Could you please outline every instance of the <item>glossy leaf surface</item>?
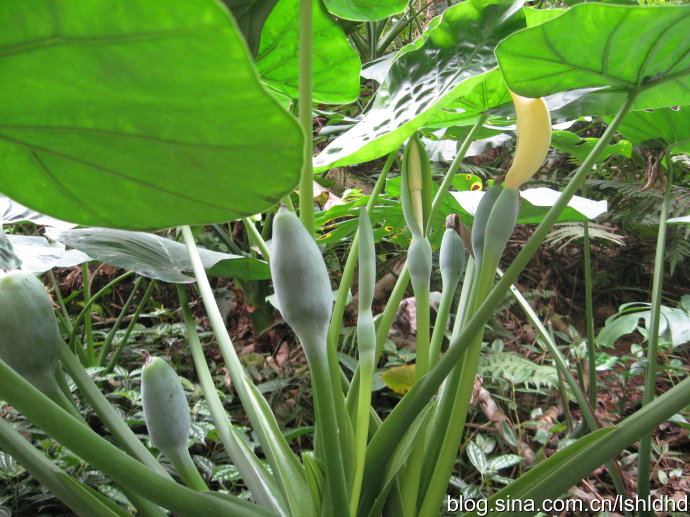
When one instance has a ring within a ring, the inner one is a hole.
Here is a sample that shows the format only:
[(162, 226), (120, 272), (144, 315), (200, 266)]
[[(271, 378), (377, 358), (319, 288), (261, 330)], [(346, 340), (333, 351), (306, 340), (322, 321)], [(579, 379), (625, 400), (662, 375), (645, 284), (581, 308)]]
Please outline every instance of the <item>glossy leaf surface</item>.
[(141, 229), (226, 221), (268, 209), (297, 183), (301, 166), (302, 133), (296, 121), (262, 89), (237, 26), (222, 6), (210, 0), (178, 0), (169, 2), (94, 0), (75, 2), (39, 0), (28, 2), (12, 0), (0, 3), (0, 123), (0, 181), (3, 193), (39, 212), (86, 225)]
[(469, 0), (446, 10), (439, 22), (423, 34), (419, 41), (397, 58), (380, 88), (372, 107), (361, 122), (335, 140), (316, 158), (315, 165), (317, 171), (331, 167), (365, 162), (395, 150), (446, 103), (468, 93), (489, 77), (487, 73), (496, 67), (494, 48), (501, 39), (524, 26), (524, 16), (518, 4), (504, 0)]
[(55, 267), (70, 267), (91, 260), (90, 257), (76, 249), (72, 250), (66, 250), (64, 244), (60, 243), (51, 243), (42, 236), (18, 235), (10, 235), (8, 238), (17, 256), (21, 261), (20, 270), (31, 273), (43, 273)]

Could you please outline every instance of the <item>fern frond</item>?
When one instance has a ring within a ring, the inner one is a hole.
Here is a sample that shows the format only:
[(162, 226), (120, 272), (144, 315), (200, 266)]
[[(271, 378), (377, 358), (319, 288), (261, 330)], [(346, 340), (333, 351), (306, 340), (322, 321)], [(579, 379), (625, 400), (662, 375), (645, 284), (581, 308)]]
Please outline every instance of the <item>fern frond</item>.
[[(551, 247), (558, 246), (557, 251), (560, 252), (571, 243), (584, 237), (584, 225), (579, 221), (574, 223), (563, 223), (555, 225), (553, 230), (547, 236), (544, 240), (544, 244)], [(624, 245), (624, 237), (614, 232), (609, 228), (600, 224), (589, 222), (589, 233), (590, 239), (602, 239), (617, 245)]]
[(481, 357), (479, 364), (479, 375), (497, 380), (503, 379), (514, 385), (521, 384), (529, 387), (530, 385), (536, 388), (544, 387), (557, 389), (559, 384), (557, 370), (554, 366), (536, 364), (529, 360), (513, 352), (496, 352)]

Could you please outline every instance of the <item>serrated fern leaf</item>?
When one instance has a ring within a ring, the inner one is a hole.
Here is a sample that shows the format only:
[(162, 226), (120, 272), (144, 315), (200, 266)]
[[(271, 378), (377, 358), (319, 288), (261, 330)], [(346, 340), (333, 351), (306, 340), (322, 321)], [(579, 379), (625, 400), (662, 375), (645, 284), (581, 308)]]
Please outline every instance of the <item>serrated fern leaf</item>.
[(521, 384), (528, 387), (532, 386), (536, 388), (544, 387), (551, 388), (557, 388), (559, 383), (557, 371), (555, 367), (547, 365), (539, 365), (513, 352), (497, 352), (481, 357), (478, 370), (480, 375), (494, 379), (503, 379), (515, 385)]

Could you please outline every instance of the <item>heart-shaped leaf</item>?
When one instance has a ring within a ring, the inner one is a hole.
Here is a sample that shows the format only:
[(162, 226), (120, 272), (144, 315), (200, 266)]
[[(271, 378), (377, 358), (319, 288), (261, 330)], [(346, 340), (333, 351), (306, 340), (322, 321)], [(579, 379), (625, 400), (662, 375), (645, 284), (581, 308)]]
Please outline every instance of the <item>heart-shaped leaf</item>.
[(78, 250), (66, 250), (64, 244), (60, 243), (50, 243), (43, 236), (10, 235), (8, 238), (17, 256), (21, 261), (20, 270), (31, 273), (43, 273), (55, 267), (71, 267), (82, 263), (91, 260), (90, 257)]
[(615, 112), (626, 92), (639, 92), (632, 109), (652, 108), (680, 104), (690, 104), (690, 40), (687, 36), (690, 17), (690, 6), (633, 7), (592, 3), (576, 5), (561, 15), (540, 25), (523, 30), (507, 38), (498, 45), (496, 54), (508, 87), (517, 93), (530, 97), (539, 97), (570, 89), (599, 86), (605, 86), (617, 93), (618, 103), (609, 97), (605, 99), (608, 106), (604, 112)]
[(162, 3), (145, 0), (86, 0), (78, 2), (31, 1), (0, 2), (0, 188), (4, 194), (41, 213), (82, 224), (133, 229), (148, 229), (226, 221), (267, 209), (295, 186), (301, 170), (303, 137), (299, 124), (262, 89), (244, 41), (224, 7), (211, 0), (170, 0)]
[[(45, 234), (50, 238), (84, 252), (92, 258), (99, 261), (134, 271), (140, 275), (173, 283), (190, 283), (196, 281), (191, 274), (192, 266), (185, 246), (178, 242), (153, 234), (103, 228), (88, 228), (68, 230), (59, 230), (49, 227)], [(265, 262), (249, 257), (243, 257), (199, 248), (201, 259), (209, 275), (247, 279), (263, 279), (270, 278), (269, 266)]]
[(518, 3), (507, 0), (468, 0), (446, 10), (438, 22), (433, 24), (410, 49), (400, 53), (379, 90), (371, 108), (361, 122), (329, 144), (315, 160), (315, 170), (320, 171), (335, 166), (354, 164), (372, 160), (396, 149), (446, 103), (468, 93), (489, 77), (487, 73), (496, 67), (494, 48), (499, 41), (524, 25), (524, 16)]
[[(348, 41), (342, 29), (330, 16), (319, 0), (313, 0), (313, 40), (312, 51), (313, 69), (312, 74), (314, 102), (325, 104), (343, 104), (353, 102), (359, 96), (359, 76), (361, 69), (360, 59)], [(263, 81), (278, 91), (292, 98), (298, 97), (299, 47), (299, 0), (280, 0), (267, 19), (262, 31), (260, 49), (256, 59), (256, 65)]]

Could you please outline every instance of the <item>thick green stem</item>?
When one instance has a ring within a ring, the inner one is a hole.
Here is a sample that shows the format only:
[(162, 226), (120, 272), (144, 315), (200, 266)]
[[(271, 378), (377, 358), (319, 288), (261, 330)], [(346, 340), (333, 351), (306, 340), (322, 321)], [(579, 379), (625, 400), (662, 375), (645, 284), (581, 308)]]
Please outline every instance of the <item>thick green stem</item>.
[(98, 366), (104, 366), (106, 358), (111, 348), (112, 342), (123, 321), (125, 316), (133, 302), (136, 294), (142, 282), (144, 277), (138, 276), (135, 281), (129, 296), (121, 310), (116, 321), (107, 336), (105, 342), (101, 348), (98, 358)]
[(104, 517), (115, 517), (129, 514), (123, 510), (119, 511), (100, 499), (91, 492), (89, 488), (70, 477), (31, 445), (31, 443), (18, 432), (4, 419), (0, 418), (0, 447), (15, 458), (40, 484), (49, 490), (79, 516), (88, 517), (96, 515)]
[[(448, 483), (463, 436), (464, 427), (470, 406), (471, 398), (474, 387), (474, 380), (479, 362), (482, 340), (482, 334), (478, 334), (464, 357), (461, 369), (455, 369), (448, 378), (448, 388), (444, 390), (444, 402), (450, 405), (445, 412), (439, 405), (438, 412), (440, 418), (436, 418), (433, 439), (441, 442), (431, 472), (431, 478), (426, 486), (420, 487), (423, 498), (419, 514), (421, 516), (430, 516), (437, 515), (439, 510), (439, 502), (447, 490)], [(430, 456), (425, 456), (428, 461)]]
[(147, 304), (155, 284), (155, 280), (152, 280), (149, 284), (137, 308), (134, 313), (130, 322), (122, 338), (119, 342), (117, 348), (113, 354), (106, 367), (103, 373), (109, 373), (113, 371), (118, 362), (122, 352), (127, 343), (132, 332), (140, 316)]
[(585, 221), (583, 226), (584, 230), (584, 237), (583, 241), (584, 257), (585, 295), (586, 327), (588, 363), (588, 389), (589, 403), (593, 408), (596, 404), (597, 386), (594, 328), (593, 311), (593, 296), (592, 279), (591, 256), (591, 251), (588, 221)]
[[(348, 292), (352, 283), (356, 263), (359, 249), (359, 230), (357, 230), (354, 236), (343, 270), (329, 327), (328, 339), (329, 347), (336, 348), (340, 334), (344, 312), (347, 302)], [(387, 176), (395, 160), (397, 151), (390, 154), (376, 182), (366, 206), (367, 212), (371, 215), (372, 210), (385, 184)]]
[[(438, 513), (439, 503), (447, 489), (448, 480), (452, 472), (460, 445), (474, 387), (474, 381), (480, 357), (483, 333), (480, 331), (473, 337), (471, 345), (448, 377), (440, 394), (432, 432), (425, 457), (425, 475), (430, 475), (428, 483), (420, 487), (423, 498), (420, 512), (422, 516)], [(469, 311), (464, 313), (465, 318), (474, 313), (477, 307), (492, 288), (495, 275), (495, 269), (503, 249), (501, 244), (485, 243), (482, 268), (475, 270), (471, 291), (469, 295)]]
[(416, 379), (420, 379), (429, 370), (429, 366), (430, 318), (430, 298), (429, 285), (427, 282), (426, 288), (415, 293), (416, 325), (417, 329), (416, 336), (416, 362), (415, 375)]
[[(95, 347), (93, 335), (91, 312), (88, 312), (84, 317), (86, 346), (86, 364), (89, 366), (95, 366), (96, 364)], [(84, 308), (91, 306), (90, 300), (91, 296), (90, 291), (90, 278), (88, 266), (88, 262), (83, 262), (82, 267), (83, 297), (84, 301)]]
[(201, 491), (209, 490), (192, 459), (188, 449), (186, 448), (165, 451), (165, 456), (170, 462), (185, 485), (194, 490)]
[[(343, 456), (334, 401), (333, 385), (331, 379), (327, 354), (315, 357), (314, 355), (308, 356), (313, 388), (312, 393), (315, 401), (316, 419), (316, 426), (321, 436), (324, 447), (322, 459), (326, 468), (326, 481), (331, 509), (329, 515), (336, 517), (349, 517), (349, 508)], [(323, 347), (324, 343), (302, 344), (306, 348)]]
[(90, 315), (91, 305), (97, 301), (103, 295), (111, 290), (116, 285), (135, 273), (132, 271), (128, 271), (113, 280), (107, 284), (95, 294), (89, 297), (89, 298), (82, 309), (73, 322), (73, 327), (69, 337), (69, 341), (70, 349), (74, 350), (83, 360), (87, 359), (84, 353), (83, 347), (76, 345), (76, 339), (78, 330), (81, 323), (86, 317), (88, 315)]
[[(656, 395), (656, 381), (659, 331), (661, 312), (661, 300), (662, 294), (667, 227), (666, 222), (669, 210), (673, 179), (672, 156), (668, 150), (666, 156), (666, 162), (668, 173), (666, 188), (661, 208), (658, 236), (657, 239), (652, 290), (650, 326), (648, 334), (647, 367), (645, 381), (645, 386), (642, 404), (647, 405), (653, 401)], [(638, 458), (638, 497), (647, 499), (650, 492), (650, 479), (651, 433), (641, 437)], [(644, 517), (651, 516), (652, 512), (642, 513)]]
[(188, 251), (199, 290), (209, 319), (235, 389), (255, 431), (274, 473), (280, 484), (282, 492), (292, 514), (310, 516), (314, 508), (311, 501), (303, 496), (309, 493), (304, 472), (297, 458), (290, 449), (267, 403), (247, 378), (233, 345), (215, 299), (191, 231), (188, 226), (183, 226), (180, 231)]
[(439, 359), (443, 340), (448, 323), (451, 308), (457, 285), (452, 288), (443, 289), (441, 296), (441, 300), (439, 305), (429, 348), (429, 363), (432, 367)]
[(296, 213), (295, 207), (289, 194), (287, 195), (286, 195), (281, 199), (281, 203), (285, 205), (288, 210), (294, 213)]
[(266, 261), (270, 261), (270, 252), (266, 243), (261, 235), (256, 228), (253, 221), (249, 218), (242, 218), (242, 222), (243, 222), (251, 243), (259, 248), (260, 251)]
[(385, 466), (399, 441), (419, 413), (433, 396), (456, 363), (464, 354), (470, 342), (476, 334), (482, 331), (483, 327), (512, 284), (537, 250), (539, 246), (579, 187), (581, 183), (613, 136), (620, 122), (627, 112), (636, 96), (636, 92), (631, 92), (602, 137), (577, 171), (556, 202), (549, 211), (504, 275), (465, 326), (452, 341), (449, 349), (430, 372), (414, 386), (401, 400), (379, 429), (369, 444), (367, 451), (367, 463), (364, 486), (371, 486), (362, 504), (369, 504), (369, 497), (375, 497), (384, 474)]
[(123, 449), (130, 455), (160, 474), (170, 478), (169, 474), (156, 460), (144, 445), (121, 418), (101, 391), (91, 378), (77, 358), (65, 343), (62, 343), (60, 359), (62, 364), (78, 388), (81, 394), (90, 405)]
[(0, 377), (3, 381), (0, 385), (0, 397), (10, 404), (33, 423), (59, 442), (129, 491), (139, 494), (182, 517), (196, 517), (204, 515), (272, 516), (267, 510), (232, 496), (217, 497), (211, 493), (200, 493), (187, 488), (159, 474), (128, 455), (63, 410), (27, 381), (11, 369), (4, 361), (0, 360)]
[(355, 449), (356, 453), (355, 462), (355, 466), (350, 501), (350, 516), (356, 515), (361, 489), (362, 475), (363, 477), (367, 445), (371, 404), (371, 393), (373, 381), (374, 370), (372, 358), (365, 358), (360, 356), (360, 360), (359, 364), (361, 375), (360, 387), (358, 398), (355, 443)]
[(312, 138), (313, 129), (312, 112), (312, 10), (313, 4), (312, 0), (300, 0), (299, 21), (299, 89), (298, 108), (299, 120), (305, 136), (304, 155), (304, 163), (299, 182), (299, 197), (300, 219), (310, 235), (314, 233), (313, 165), (312, 160), (313, 145)]
[(232, 425), (226, 411), (218, 394), (203, 351), (189, 303), (186, 287), (178, 284), (177, 290), (188, 340), (198, 378), (217, 431), (222, 442), (244, 481), (258, 504), (274, 511), (282, 517), (287, 517), (287, 511), (283, 500), (280, 495), (280, 488), (272, 476)]

